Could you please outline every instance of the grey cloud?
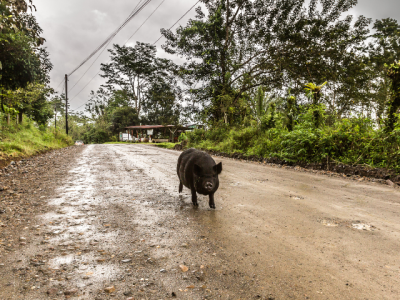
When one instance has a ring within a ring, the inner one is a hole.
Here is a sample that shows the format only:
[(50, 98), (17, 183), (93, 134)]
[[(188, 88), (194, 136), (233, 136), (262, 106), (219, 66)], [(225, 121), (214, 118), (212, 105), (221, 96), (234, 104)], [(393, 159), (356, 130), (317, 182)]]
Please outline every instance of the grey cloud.
[[(47, 41), (45, 45), (49, 51), (54, 68), (51, 74), (51, 85), (61, 92), (64, 84), (59, 85), (62, 81), (65, 74), (70, 72), (78, 65), (118, 27), (128, 16), (140, 1), (121, 1), (91, 0), (87, 1), (77, 0), (61, 1), (33, 0), (38, 10), (35, 14), (44, 32), (44, 36)], [(160, 37), (160, 29), (169, 27), (179, 19), (198, 0), (166, 0), (130, 41), (127, 45), (132, 45), (137, 41), (153, 43)], [(99, 70), (100, 64), (108, 61), (108, 52), (104, 51), (99, 58), (76, 86), (71, 90), (77, 81), (85, 72), (95, 59), (93, 58), (75, 73), (71, 77), (69, 81), (69, 98), (71, 102), (71, 108), (74, 110), (86, 101), (91, 90), (96, 90), (105, 81), (98, 75), (76, 98), (75, 96), (95, 75)], [(113, 43), (123, 44), (128, 39), (161, 2), (163, 0), (153, 0), (116, 36), (108, 48), (111, 48)], [(194, 9), (179, 24), (185, 24), (187, 20), (195, 15)], [(157, 44), (160, 56), (167, 56), (160, 48), (162, 40)]]

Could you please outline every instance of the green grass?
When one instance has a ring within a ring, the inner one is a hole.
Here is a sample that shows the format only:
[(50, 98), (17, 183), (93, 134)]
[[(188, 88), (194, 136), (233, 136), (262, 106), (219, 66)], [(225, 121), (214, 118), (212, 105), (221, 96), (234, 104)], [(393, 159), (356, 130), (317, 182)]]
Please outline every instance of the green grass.
[(130, 144), (147, 145), (154, 145), (154, 146), (168, 149), (172, 149), (179, 143), (172, 143), (168, 142), (164, 143), (147, 143), (141, 142), (141, 143), (123, 142), (107, 142), (103, 144)]
[(164, 143), (155, 143), (154, 145), (158, 147), (169, 149), (173, 149), (178, 143), (173, 143), (168, 142)]
[(45, 151), (62, 148), (73, 145), (72, 139), (59, 131), (55, 133), (54, 129), (49, 129), (39, 130), (30, 120), (24, 119), (24, 124), (20, 125), (15, 125), (3, 126), (2, 130), (0, 133), (0, 160), (6, 160), (18, 158), (28, 157)]
[(143, 142), (138, 143), (132, 142), (106, 142), (102, 144), (143, 144), (152, 145), (155, 143)]
[(105, 142), (107, 143), (102, 143), (105, 144), (133, 144), (130, 142)]

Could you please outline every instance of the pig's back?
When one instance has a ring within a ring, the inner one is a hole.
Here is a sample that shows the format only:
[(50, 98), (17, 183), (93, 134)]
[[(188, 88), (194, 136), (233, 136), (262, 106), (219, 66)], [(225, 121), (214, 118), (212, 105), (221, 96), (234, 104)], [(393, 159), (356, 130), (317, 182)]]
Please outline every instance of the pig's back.
[(195, 153), (199, 151), (197, 150), (192, 148), (182, 152), (178, 159), (177, 172), (179, 178), (183, 185), (184, 185), (189, 188), (193, 185), (189, 182), (193, 181), (193, 169)]

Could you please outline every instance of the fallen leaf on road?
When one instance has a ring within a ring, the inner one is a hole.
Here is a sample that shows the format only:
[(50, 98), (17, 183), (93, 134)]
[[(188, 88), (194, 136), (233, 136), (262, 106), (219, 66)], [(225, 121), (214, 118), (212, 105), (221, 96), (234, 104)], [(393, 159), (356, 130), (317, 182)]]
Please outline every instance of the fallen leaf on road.
[(182, 271), (183, 272), (187, 272), (189, 270), (187, 266), (183, 265), (181, 265), (179, 266)]
[(111, 293), (116, 291), (114, 290), (116, 290), (114, 286), (110, 286), (112, 287), (108, 287), (104, 289), (106, 291), (104, 292)]
[(194, 289), (196, 287), (194, 285), (190, 285), (190, 286), (185, 287), (188, 289)]

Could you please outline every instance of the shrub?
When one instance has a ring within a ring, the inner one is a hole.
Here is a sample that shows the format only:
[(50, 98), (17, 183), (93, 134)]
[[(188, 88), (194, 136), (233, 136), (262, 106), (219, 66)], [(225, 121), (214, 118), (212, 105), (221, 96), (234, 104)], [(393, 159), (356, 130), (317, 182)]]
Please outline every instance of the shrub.
[[(192, 147), (229, 153), (239, 152), (248, 155), (255, 155), (267, 158), (277, 158), (289, 162), (307, 162), (305, 163), (332, 161), (348, 164), (362, 164), (374, 167), (381, 167), (393, 169), (400, 171), (400, 121), (397, 121), (393, 131), (389, 134), (382, 130), (376, 130), (373, 125), (373, 121), (367, 118), (359, 117), (338, 120), (330, 127), (325, 125), (315, 129), (313, 120), (314, 114), (314, 108), (301, 116), (302, 122), (294, 127), (292, 131), (288, 131), (282, 124), (264, 131), (258, 130), (257, 127), (238, 127), (227, 131), (227, 128), (214, 128), (208, 131), (198, 130), (188, 133), (188, 143)], [(325, 118), (321, 108), (320, 118)]]

